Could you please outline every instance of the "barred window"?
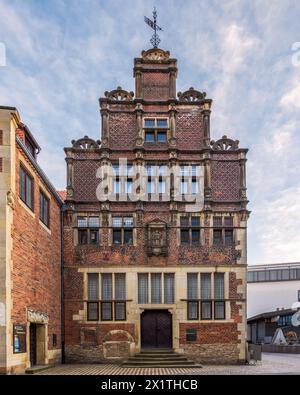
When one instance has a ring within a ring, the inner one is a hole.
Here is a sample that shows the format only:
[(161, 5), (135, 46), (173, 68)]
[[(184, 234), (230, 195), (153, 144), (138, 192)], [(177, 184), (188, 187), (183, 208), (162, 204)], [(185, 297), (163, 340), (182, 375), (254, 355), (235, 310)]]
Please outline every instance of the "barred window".
[(151, 276), (151, 303), (154, 304), (161, 304), (162, 302), (161, 283), (161, 274), (159, 273), (152, 273)]
[(138, 303), (141, 304), (148, 304), (148, 274), (138, 274)]
[(167, 304), (173, 304), (174, 302), (174, 274), (164, 274), (164, 303)]

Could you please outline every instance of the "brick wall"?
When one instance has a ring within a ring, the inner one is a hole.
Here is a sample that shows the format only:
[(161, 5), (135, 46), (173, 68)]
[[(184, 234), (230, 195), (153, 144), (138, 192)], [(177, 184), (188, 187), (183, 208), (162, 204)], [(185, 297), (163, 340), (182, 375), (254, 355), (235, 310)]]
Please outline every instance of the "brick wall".
[[(50, 204), (50, 225), (51, 235), (39, 222), (39, 182), (47, 190), (45, 186), (35, 170), (26, 159), (21, 150), (17, 149), (16, 156), (16, 200), (12, 232), (13, 242), (12, 263), (13, 261), (12, 278), (12, 308), (11, 315), (12, 323), (24, 324), (27, 322), (26, 309), (31, 309), (35, 311), (47, 313), (49, 317), (48, 333), (49, 339), (48, 346), (49, 350), (57, 349), (61, 349), (61, 293), (60, 289), (61, 267), (61, 240), (60, 207), (55, 199), (52, 196)], [(19, 199), (19, 168), (21, 158), (25, 162), (30, 173), (34, 178), (35, 189), (34, 196), (34, 216), (24, 206)], [(57, 346), (53, 348), (52, 341), (52, 334), (57, 334)]]

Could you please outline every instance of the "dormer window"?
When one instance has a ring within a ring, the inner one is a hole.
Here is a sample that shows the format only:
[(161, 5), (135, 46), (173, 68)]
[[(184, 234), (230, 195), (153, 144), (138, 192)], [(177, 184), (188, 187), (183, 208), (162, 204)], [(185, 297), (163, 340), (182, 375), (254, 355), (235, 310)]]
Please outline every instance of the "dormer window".
[(145, 118), (144, 120), (144, 124), (145, 142), (148, 143), (166, 143), (167, 141), (168, 136), (169, 124), (168, 118)]

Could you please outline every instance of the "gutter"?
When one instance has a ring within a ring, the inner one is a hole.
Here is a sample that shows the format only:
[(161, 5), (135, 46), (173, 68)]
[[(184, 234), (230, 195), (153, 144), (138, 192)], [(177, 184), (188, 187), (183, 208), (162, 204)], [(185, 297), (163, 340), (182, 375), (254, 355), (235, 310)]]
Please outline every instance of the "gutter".
[(64, 204), (61, 209), (61, 219), (60, 217), (61, 225), (61, 360), (62, 364), (65, 364), (65, 316), (64, 295), (64, 213), (66, 209), (66, 205)]

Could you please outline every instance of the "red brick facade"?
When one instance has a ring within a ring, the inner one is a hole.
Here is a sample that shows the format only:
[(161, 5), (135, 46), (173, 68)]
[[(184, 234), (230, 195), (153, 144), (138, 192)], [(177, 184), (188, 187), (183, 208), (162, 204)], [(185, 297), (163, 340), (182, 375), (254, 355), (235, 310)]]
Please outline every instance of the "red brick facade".
[[(164, 307), (162, 302), (157, 308), (171, 311), (173, 318), (173, 346), (177, 351), (186, 353), (198, 361), (215, 362), (242, 362), (245, 358), (245, 337), (246, 225), (248, 216), (245, 177), (246, 150), (238, 148), (238, 142), (224, 137), (217, 141), (211, 141), (210, 130), (210, 110), (212, 101), (206, 98), (206, 94), (191, 88), (183, 93), (176, 93), (177, 61), (170, 58), (169, 53), (155, 49), (143, 53), (141, 58), (135, 59), (134, 73), (136, 87), (135, 94), (119, 89), (106, 93), (100, 100), (102, 123), (102, 142), (87, 138), (74, 142), (72, 147), (65, 149), (67, 160), (68, 179), (66, 204), (67, 208), (64, 219), (64, 246), (65, 326), (66, 358), (70, 361), (99, 361), (117, 357), (125, 357), (123, 335), (135, 344), (135, 353), (141, 348), (141, 316), (144, 310), (156, 308), (153, 304), (139, 306), (136, 299), (137, 291), (128, 290), (128, 285), (137, 290), (137, 273), (174, 272), (176, 288), (174, 304)], [(120, 157), (127, 158), (130, 164), (165, 164), (170, 167), (175, 165), (196, 164), (204, 168), (204, 206), (197, 213), (201, 218), (201, 242), (198, 246), (180, 244), (180, 218), (186, 214), (188, 204), (174, 201), (172, 196), (165, 202), (99, 202), (96, 196), (96, 190), (99, 183), (96, 173), (102, 163), (114, 164)], [(100, 319), (90, 323), (87, 319), (87, 273), (119, 273), (126, 273), (127, 313), (126, 322), (106, 322)], [(225, 273), (225, 318), (219, 322), (213, 320), (206, 322), (200, 319), (196, 322), (187, 320), (187, 273)], [(132, 215), (134, 219), (133, 245), (114, 245), (112, 239), (112, 219), (114, 215)], [(99, 241), (94, 245), (81, 245), (78, 241), (79, 234), (77, 219), (90, 215), (100, 218)], [(213, 216), (231, 217), (233, 221), (234, 242), (229, 245), (223, 243), (215, 245), (213, 241)], [(166, 142), (145, 142), (146, 129), (144, 119), (167, 117), (169, 124)], [(160, 224), (166, 243), (158, 254), (149, 254), (149, 233), (156, 223)], [(113, 331), (121, 331), (121, 339), (116, 335), (115, 341), (121, 348), (112, 349), (112, 342), (107, 340), (107, 334), (113, 336)], [(189, 328), (197, 328), (196, 340), (191, 342), (186, 341)]]

